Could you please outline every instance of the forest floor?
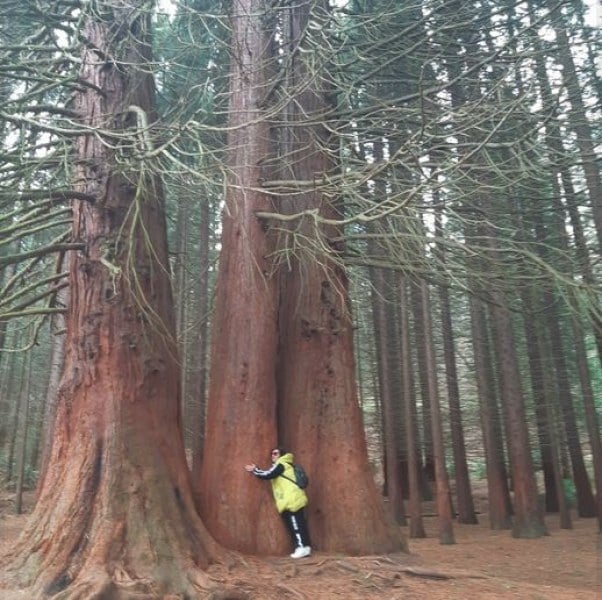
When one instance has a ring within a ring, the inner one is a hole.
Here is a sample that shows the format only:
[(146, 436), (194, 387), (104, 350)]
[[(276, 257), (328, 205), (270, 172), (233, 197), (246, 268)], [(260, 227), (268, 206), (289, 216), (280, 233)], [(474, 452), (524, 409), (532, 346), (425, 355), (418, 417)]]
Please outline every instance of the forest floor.
[[(573, 519), (573, 530), (559, 530), (557, 515), (547, 515), (546, 522), (551, 535), (533, 540), (513, 539), (508, 531), (490, 531), (485, 514), (479, 514), (479, 525), (454, 525), (456, 545), (442, 545), (438, 544), (436, 517), (424, 517), (428, 538), (409, 540), (410, 553), (381, 556), (353, 557), (316, 552), (310, 557), (294, 561), (288, 558), (259, 559), (247, 557), (228, 565), (213, 565), (209, 570), (210, 578), (220, 585), (238, 591), (237, 597), (252, 600), (322, 600), (336, 599), (353, 600), (456, 600), (524, 599), (529, 600), (600, 600), (602, 596), (602, 535), (598, 534), (596, 519)], [(14, 545), (28, 515), (12, 515), (12, 498), (7, 492), (0, 492), (0, 555)], [(32, 600), (22, 593), (0, 590), (0, 600)], [(25, 506), (31, 505), (32, 498), (29, 493)], [(214, 598), (230, 596), (215, 594)]]

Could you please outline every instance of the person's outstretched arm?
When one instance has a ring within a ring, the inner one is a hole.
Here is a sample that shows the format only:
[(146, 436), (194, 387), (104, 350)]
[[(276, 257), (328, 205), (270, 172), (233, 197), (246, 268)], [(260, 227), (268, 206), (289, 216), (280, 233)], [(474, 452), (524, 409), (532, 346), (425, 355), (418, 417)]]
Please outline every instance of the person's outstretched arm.
[(284, 470), (284, 466), (282, 464), (278, 463), (273, 464), (271, 468), (267, 470), (260, 469), (257, 465), (253, 463), (245, 466), (245, 470), (251, 473), (257, 477), (263, 479), (273, 479), (283, 474)]

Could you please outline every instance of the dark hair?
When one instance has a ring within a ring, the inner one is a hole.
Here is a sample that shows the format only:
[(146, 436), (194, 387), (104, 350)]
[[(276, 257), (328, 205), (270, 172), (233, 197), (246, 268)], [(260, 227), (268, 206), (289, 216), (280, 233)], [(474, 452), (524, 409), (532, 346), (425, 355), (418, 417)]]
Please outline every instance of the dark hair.
[(288, 451), (281, 447), (276, 447), (272, 449), (271, 452), (278, 451), (280, 456), (284, 456)]

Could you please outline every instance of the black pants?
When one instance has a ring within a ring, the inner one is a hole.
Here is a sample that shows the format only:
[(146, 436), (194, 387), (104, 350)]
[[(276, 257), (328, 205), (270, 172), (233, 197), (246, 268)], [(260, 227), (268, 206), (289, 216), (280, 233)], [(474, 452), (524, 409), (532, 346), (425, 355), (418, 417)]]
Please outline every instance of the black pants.
[(300, 509), (299, 511), (293, 512), (285, 510), (281, 514), (292, 540), (294, 548), (311, 545), (309, 535), (306, 519), (304, 513), (304, 509)]

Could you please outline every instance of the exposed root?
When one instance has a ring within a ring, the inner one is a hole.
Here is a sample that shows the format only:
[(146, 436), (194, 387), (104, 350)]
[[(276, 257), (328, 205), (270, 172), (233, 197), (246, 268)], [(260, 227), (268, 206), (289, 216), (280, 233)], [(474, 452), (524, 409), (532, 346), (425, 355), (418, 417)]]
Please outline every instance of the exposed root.
[(44, 591), (46, 595), (53, 598), (53, 600), (105, 600), (122, 599), (115, 595), (116, 590), (113, 582), (108, 575), (99, 573), (79, 582), (74, 582), (64, 589), (55, 594), (54, 590), (51, 586), (47, 586)]
[(448, 573), (417, 567), (400, 567), (399, 570), (404, 573), (417, 577), (423, 577), (421, 578), (444, 580), (466, 578), (484, 579), (488, 577), (481, 574), (460, 572), (454, 573)]
[(301, 600), (306, 600), (306, 595), (301, 592), (300, 591), (282, 583), (278, 583), (276, 586), (277, 588), (289, 593), (297, 598)]
[(161, 584), (157, 581), (146, 578), (136, 578), (131, 576), (122, 565), (113, 569), (112, 576), (107, 573), (98, 572), (94, 574), (87, 574), (85, 578), (77, 579), (72, 582), (65, 581), (63, 589), (48, 586), (43, 590), (35, 593), (33, 597), (40, 598), (52, 598), (52, 600), (180, 600), (184, 598), (201, 598), (209, 600), (249, 600), (249, 594), (241, 590), (220, 585), (217, 581), (201, 570), (191, 570), (182, 576), (175, 575), (171, 581), (164, 580)]
[(199, 570), (195, 570), (188, 573), (188, 579), (191, 584), (197, 589), (201, 591), (206, 591), (210, 590), (215, 587), (216, 581), (205, 572)]
[(343, 570), (348, 571), (355, 573), (359, 572), (361, 570), (357, 566), (352, 564), (347, 561), (341, 560), (340, 560), (336, 562), (337, 566)]
[(223, 588), (212, 591), (207, 597), (207, 600), (250, 600), (251, 597), (249, 593), (242, 590), (231, 588)]

